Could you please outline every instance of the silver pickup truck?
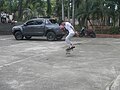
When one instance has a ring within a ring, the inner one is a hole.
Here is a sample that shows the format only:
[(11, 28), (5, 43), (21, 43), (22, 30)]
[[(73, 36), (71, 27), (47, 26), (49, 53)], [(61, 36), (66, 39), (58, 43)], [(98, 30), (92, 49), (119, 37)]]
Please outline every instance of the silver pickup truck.
[(27, 21), (23, 24), (22, 25), (14, 26), (12, 29), (12, 33), (14, 36), (16, 40), (21, 40), (25, 37), (27, 39), (31, 39), (32, 36), (44, 36), (46, 37), (48, 41), (59, 40), (61, 40), (63, 37), (65, 33), (60, 29), (59, 24), (55, 23), (52, 22), (54, 21), (50, 21), (53, 19), (41, 18), (34, 18), (36, 19), (31, 19)]

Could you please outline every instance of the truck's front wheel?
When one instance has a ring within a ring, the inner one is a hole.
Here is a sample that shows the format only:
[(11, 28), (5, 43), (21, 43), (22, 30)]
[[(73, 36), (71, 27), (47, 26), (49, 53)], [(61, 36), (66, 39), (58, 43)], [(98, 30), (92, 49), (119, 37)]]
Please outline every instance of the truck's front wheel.
[(47, 35), (47, 40), (50, 41), (54, 41), (56, 38), (56, 36), (54, 32), (48, 32)]
[(17, 33), (16, 31), (14, 35), (16, 40), (22, 40), (23, 38), (23, 36), (21, 32), (19, 31), (17, 31)]

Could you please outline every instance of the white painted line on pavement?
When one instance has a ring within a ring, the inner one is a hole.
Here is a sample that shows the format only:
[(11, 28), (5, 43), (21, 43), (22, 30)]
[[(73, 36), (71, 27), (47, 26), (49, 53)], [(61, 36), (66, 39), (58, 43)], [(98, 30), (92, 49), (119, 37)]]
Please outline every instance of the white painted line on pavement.
[(1, 66), (0, 67), (1, 68), (12, 65), (13, 64), (18, 63), (23, 61), (25, 60), (21, 60), (13, 62), (6, 64), (5, 64)]
[(4, 40), (2, 41), (6, 40), (10, 40), (10, 38), (4, 38), (0, 39), (0, 40)]
[[(0, 67), (1, 68), (12, 65), (13, 64), (19, 63), (26, 60), (27, 59), (34, 58), (32, 57), (40, 56), (40, 54), (38, 55), (33, 56), (20, 60), (9, 63), (5, 64), (1, 66)], [(0, 68), (0, 70), (1, 70), (1, 69)]]

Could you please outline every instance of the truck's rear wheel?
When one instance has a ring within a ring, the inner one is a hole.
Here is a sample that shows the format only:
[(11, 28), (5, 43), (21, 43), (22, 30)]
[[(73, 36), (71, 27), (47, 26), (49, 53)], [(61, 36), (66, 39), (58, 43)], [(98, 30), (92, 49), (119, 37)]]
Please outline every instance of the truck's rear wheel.
[(14, 35), (16, 40), (22, 40), (24, 36), (22, 34), (20, 31), (17, 31), (17, 33), (16, 31)]
[(47, 40), (50, 41), (54, 41), (56, 38), (56, 36), (54, 32), (48, 32), (47, 35)]

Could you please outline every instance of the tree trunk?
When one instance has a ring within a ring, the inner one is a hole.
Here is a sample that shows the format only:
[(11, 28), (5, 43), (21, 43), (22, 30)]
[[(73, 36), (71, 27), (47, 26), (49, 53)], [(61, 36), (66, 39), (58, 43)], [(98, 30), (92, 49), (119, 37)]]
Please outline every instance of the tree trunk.
[(50, 16), (51, 14), (51, 0), (47, 0), (47, 15)]
[(68, 0), (68, 21), (70, 21), (70, 0)]
[(12, 15), (12, 0), (8, 1), (10, 2), (10, 12)]
[(29, 0), (26, 0), (25, 6), (28, 8), (28, 6)]
[(73, 0), (72, 5), (72, 23), (74, 27), (75, 25), (75, 0)]
[(54, 7), (55, 13), (54, 11), (56, 17), (57, 16), (59, 15), (57, 13), (58, 9), (58, 4), (59, 0), (55, 0), (56, 4), (55, 5), (55, 9)]
[(23, 0), (19, 0), (19, 4), (18, 11), (18, 19), (21, 20), (22, 20), (22, 12), (23, 14), (22, 10), (23, 12), (22, 7)]

